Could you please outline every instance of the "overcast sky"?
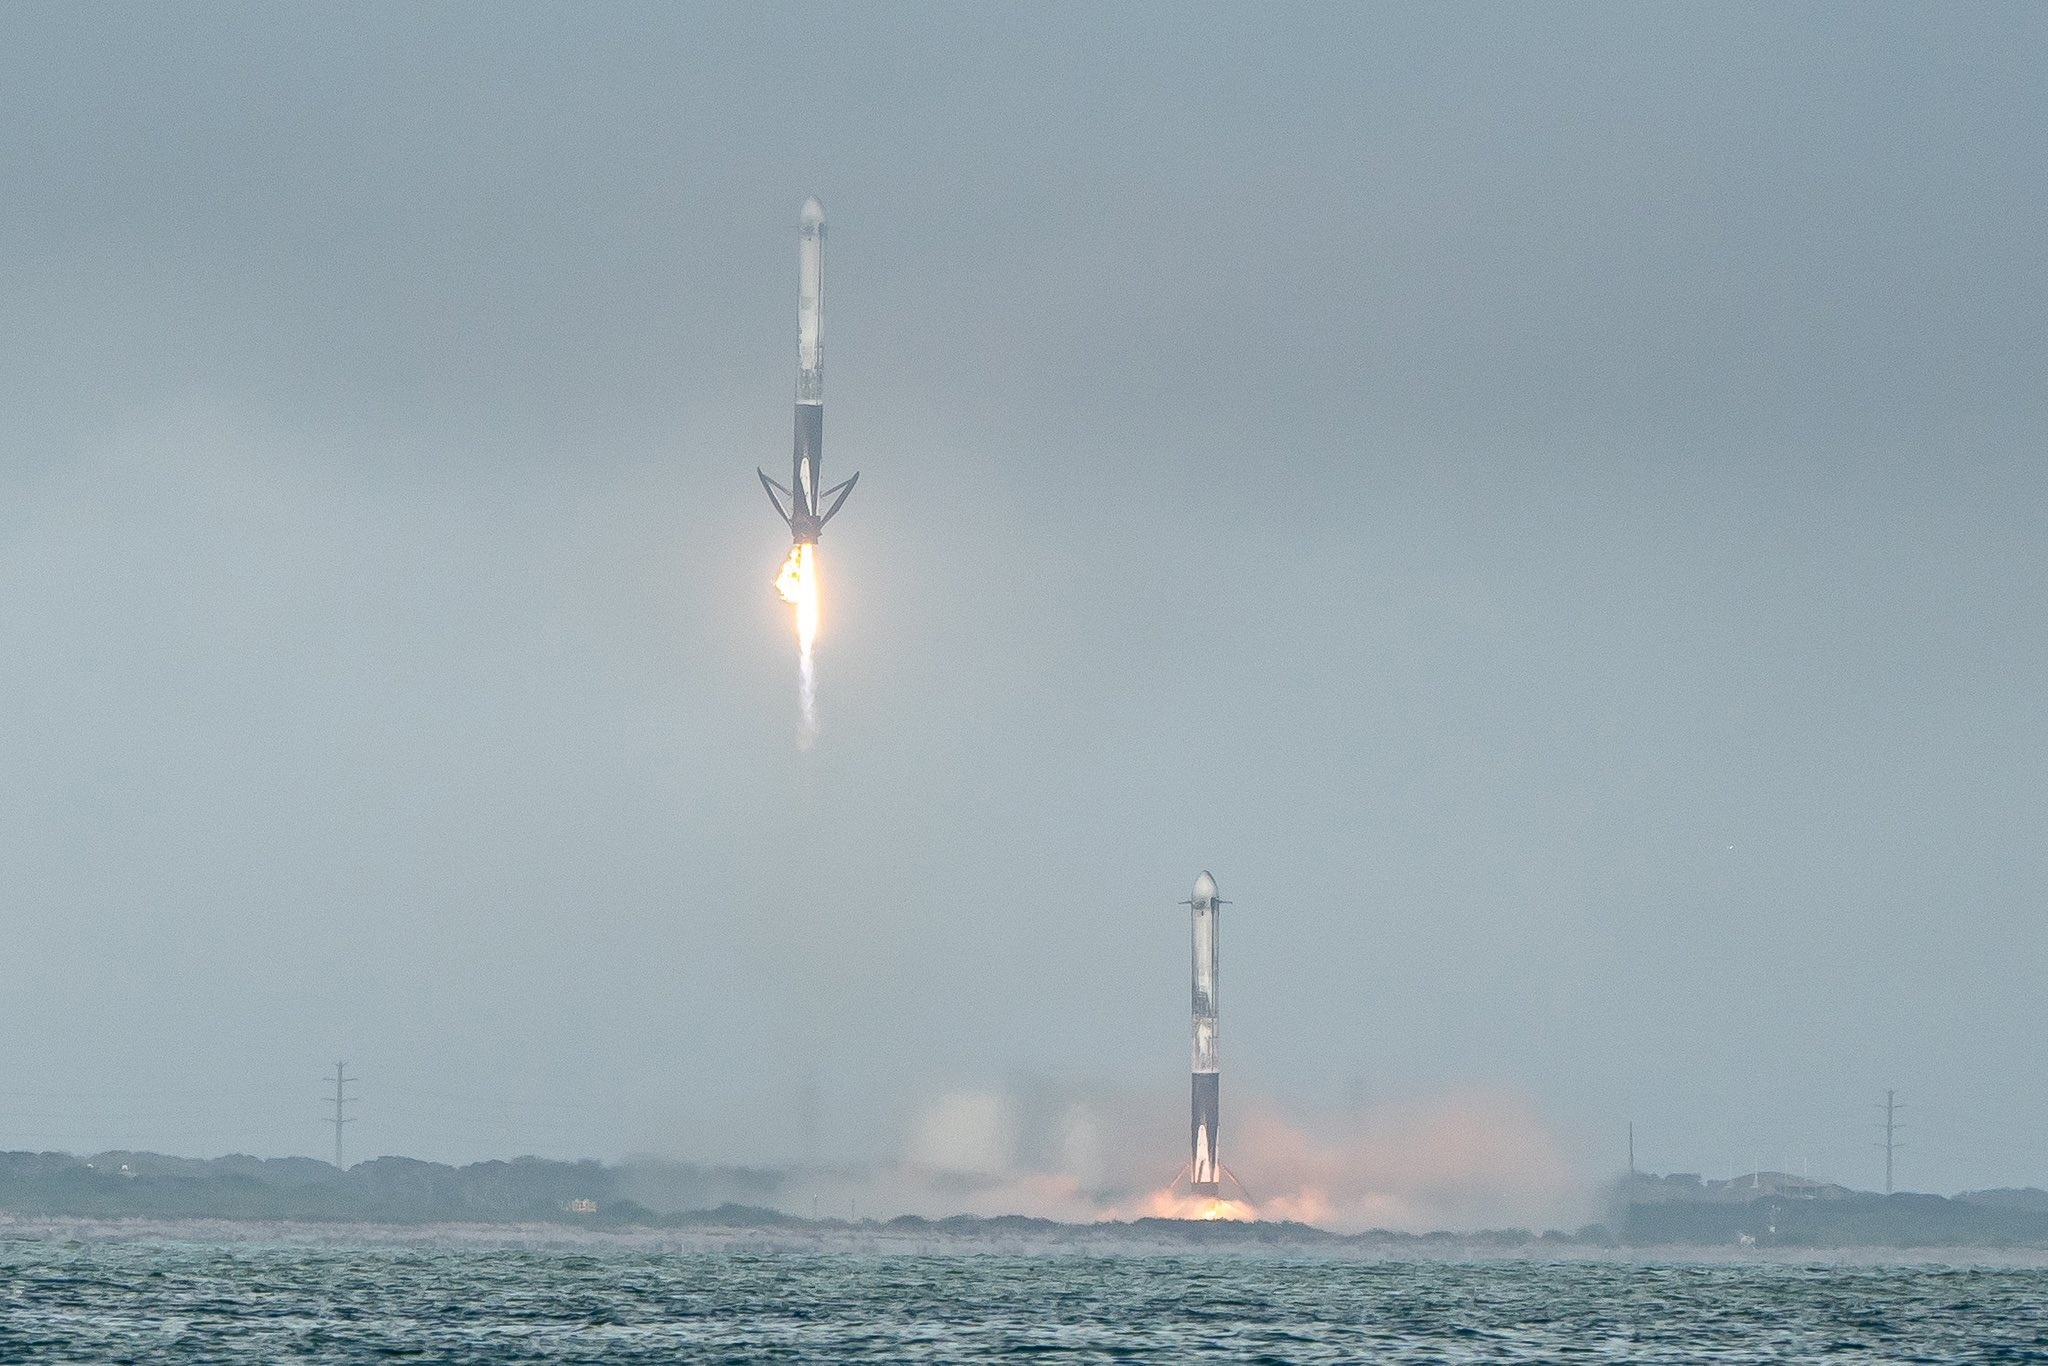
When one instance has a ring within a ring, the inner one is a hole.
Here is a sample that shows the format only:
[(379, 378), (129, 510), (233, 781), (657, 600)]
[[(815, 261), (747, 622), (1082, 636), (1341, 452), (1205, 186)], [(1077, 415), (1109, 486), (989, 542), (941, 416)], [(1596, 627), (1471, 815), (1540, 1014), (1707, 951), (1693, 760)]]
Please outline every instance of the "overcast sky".
[[(319, 1075), (342, 1057), (364, 1078), (351, 1149), (463, 1160), (516, 1153), (775, 1160), (796, 1156), (805, 1076), (816, 1074), (827, 1157), (886, 1158), (933, 1096), (1030, 1078), (1158, 1096), (1170, 1153), (1187, 1059), (1185, 896), (1205, 866), (1224, 892), (1224, 1090), (1309, 1114), (1474, 1087), (1528, 1099), (1588, 1168), (1618, 1167), (1630, 1119), (1644, 1166), (1723, 1173), (1756, 1164), (1875, 1185), (1874, 1104), (1890, 1086), (1910, 1105), (1903, 1186), (2048, 1185), (2042, 983), (2048, 960), (2048, 521), (2048, 11), (2038, 6), (88, 6), (16, 3), (0, 22), (0, 1147), (325, 1154)], [(768, 586), (787, 543), (753, 475), (787, 469), (799, 205), (815, 191), (828, 209), (826, 477), (863, 476), (824, 542), (819, 743), (799, 753), (791, 626)]]

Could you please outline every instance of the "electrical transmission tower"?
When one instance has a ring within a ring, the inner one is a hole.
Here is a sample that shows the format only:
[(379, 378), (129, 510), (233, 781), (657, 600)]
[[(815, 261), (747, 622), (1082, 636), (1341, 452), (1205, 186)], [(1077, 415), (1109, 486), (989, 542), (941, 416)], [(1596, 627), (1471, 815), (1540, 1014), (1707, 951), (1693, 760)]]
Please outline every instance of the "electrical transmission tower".
[(360, 1079), (346, 1076), (346, 1064), (338, 1060), (333, 1078), (334, 1091), (332, 1099), (333, 1113), (329, 1121), (334, 1127), (334, 1165), (339, 1169), (343, 1169), (343, 1126), (355, 1119), (344, 1114), (344, 1106), (359, 1098), (347, 1094), (346, 1087)]
[(1894, 1182), (1894, 1162), (1896, 1150), (1905, 1146), (1897, 1141), (1897, 1132), (1902, 1126), (1896, 1121), (1896, 1112), (1906, 1107), (1896, 1102), (1894, 1090), (1887, 1089), (1884, 1101), (1877, 1106), (1883, 1113), (1883, 1119), (1879, 1125), (1884, 1137), (1879, 1145), (1885, 1151), (1885, 1194), (1893, 1194)]

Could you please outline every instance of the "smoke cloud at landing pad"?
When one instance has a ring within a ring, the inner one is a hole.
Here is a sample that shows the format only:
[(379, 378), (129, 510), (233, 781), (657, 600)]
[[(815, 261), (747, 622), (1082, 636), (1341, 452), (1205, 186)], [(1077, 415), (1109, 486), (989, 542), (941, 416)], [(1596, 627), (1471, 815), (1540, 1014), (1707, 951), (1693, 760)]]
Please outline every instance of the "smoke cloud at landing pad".
[(1488, 1227), (1575, 1227), (1593, 1217), (1588, 1187), (1571, 1170), (1539, 1116), (1517, 1098), (1486, 1092), (1466, 1092), (1373, 1109), (1335, 1132), (1314, 1135), (1269, 1109), (1255, 1108), (1240, 1127), (1237, 1151), (1256, 1194), (1263, 1217), (1295, 1220), (1341, 1231), (1379, 1228), (1411, 1232)]
[[(1306, 1222), (1336, 1232), (1575, 1228), (1596, 1216), (1592, 1184), (1572, 1169), (1545, 1123), (1526, 1102), (1505, 1093), (1471, 1089), (1371, 1108), (1338, 1120), (1304, 1123), (1270, 1102), (1246, 1101), (1225, 1130), (1224, 1158), (1254, 1199), (1252, 1218)], [(952, 1091), (928, 1103), (913, 1122), (898, 1165), (870, 1176), (866, 1207), (876, 1214), (1022, 1214), (1073, 1222), (1152, 1217), (1205, 1217), (1167, 1189), (1185, 1154), (1173, 1143), (1175, 1114), (1147, 1098), (983, 1090)], [(1246, 1217), (1234, 1207), (1222, 1217)]]

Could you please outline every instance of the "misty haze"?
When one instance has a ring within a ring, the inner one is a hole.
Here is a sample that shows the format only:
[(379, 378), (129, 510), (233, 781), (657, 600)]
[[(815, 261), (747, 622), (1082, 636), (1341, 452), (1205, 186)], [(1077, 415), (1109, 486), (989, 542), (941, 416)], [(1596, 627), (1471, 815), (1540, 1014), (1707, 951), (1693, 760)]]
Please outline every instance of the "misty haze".
[[(0, 13), (0, 1157), (0, 1209), (116, 1217), (94, 1180), (227, 1182), (265, 1219), (630, 1209), (658, 1219), (726, 1205), (803, 1220), (1025, 1215), (1078, 1225), (1191, 1213), (1162, 1194), (1190, 1159), (1190, 885), (1207, 868), (1221, 887), (1221, 1156), (1261, 1220), (1331, 1232), (1624, 1231), (1630, 1199), (1685, 1206), (1658, 1237), (1770, 1240), (1722, 1209), (1757, 1196), (2004, 1193), (1954, 1233), (2048, 1246), (2041, 982), (2048, 955), (2048, 530), (2047, 10), (2031, 6), (179, 6), (28, 4)], [(829, 226), (824, 485), (861, 477), (815, 550), (815, 688), (775, 579), (807, 522), (780, 500), (798, 358), (798, 217)]]

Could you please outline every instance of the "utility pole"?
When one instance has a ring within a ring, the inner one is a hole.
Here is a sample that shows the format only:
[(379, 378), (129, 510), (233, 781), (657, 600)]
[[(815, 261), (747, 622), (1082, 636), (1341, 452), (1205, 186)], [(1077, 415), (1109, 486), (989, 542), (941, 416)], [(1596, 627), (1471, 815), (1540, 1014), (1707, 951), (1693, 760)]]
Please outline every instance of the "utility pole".
[(1902, 1127), (1896, 1120), (1896, 1111), (1905, 1108), (1896, 1102), (1894, 1090), (1888, 1089), (1880, 1107), (1884, 1116), (1881, 1127), (1884, 1137), (1881, 1145), (1885, 1153), (1885, 1192), (1888, 1196), (1894, 1192), (1894, 1165), (1895, 1149), (1905, 1146), (1896, 1141), (1896, 1131)]
[(1632, 1183), (1636, 1175), (1635, 1147), (1634, 1142), (1633, 1122), (1629, 1121), (1627, 1127), (1628, 1173)]
[(346, 1062), (337, 1061), (333, 1079), (334, 1091), (332, 1099), (333, 1113), (330, 1123), (334, 1126), (334, 1165), (339, 1169), (344, 1169), (343, 1154), (343, 1125), (354, 1121), (354, 1117), (345, 1116), (344, 1107), (358, 1098), (346, 1094), (346, 1086), (359, 1079), (346, 1076)]

